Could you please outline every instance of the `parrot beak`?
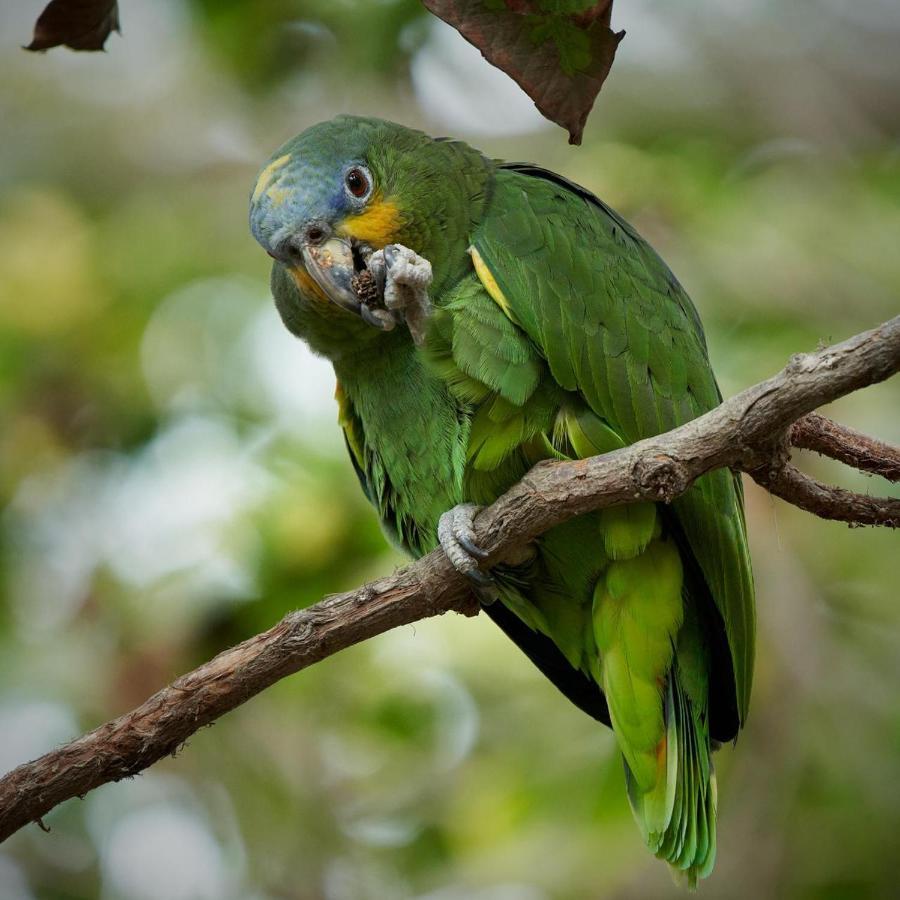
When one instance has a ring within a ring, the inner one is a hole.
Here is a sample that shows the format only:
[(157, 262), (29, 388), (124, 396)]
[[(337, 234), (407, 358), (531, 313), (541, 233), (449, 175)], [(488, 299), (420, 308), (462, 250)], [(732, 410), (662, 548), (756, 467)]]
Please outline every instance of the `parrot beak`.
[(353, 288), (353, 276), (364, 267), (356, 255), (349, 239), (333, 237), (323, 243), (314, 245), (307, 243), (302, 247), (302, 260), (309, 274), (330, 300), (342, 308), (359, 315), (361, 304)]

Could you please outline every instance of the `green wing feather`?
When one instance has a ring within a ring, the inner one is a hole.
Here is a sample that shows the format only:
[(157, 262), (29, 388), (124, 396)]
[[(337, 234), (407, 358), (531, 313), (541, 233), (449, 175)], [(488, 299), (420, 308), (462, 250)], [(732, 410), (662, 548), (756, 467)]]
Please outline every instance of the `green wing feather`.
[[(546, 533), (537, 543), (536, 559), (514, 570), (494, 569), (504, 604), (528, 628), (549, 638), (574, 672), (560, 689), (584, 702), (589, 681), (604, 692), (602, 719), (614, 727), (624, 754), (629, 797), (648, 846), (693, 883), (711, 866), (709, 834), (714, 831), (707, 711), (709, 661), (689, 578), (683, 578), (680, 549), (662, 531), (658, 507), (647, 503), (602, 511), (575, 519)], [(579, 394), (565, 391), (551, 377), (536, 345), (507, 315), (472, 276), (441, 300), (432, 322), (427, 353), (432, 368), (473, 411), (467, 454), (465, 497), (488, 503), (526, 471), (537, 458), (590, 456), (624, 446), (625, 440), (584, 403)], [(530, 373), (527, 388), (501, 395), (501, 377), (512, 361)], [(548, 666), (545, 644), (537, 661), (544, 671), (559, 673), (561, 666)], [(595, 701), (579, 704), (595, 716), (600, 705)]]
[[(708, 359), (703, 331), (692, 303), (666, 265), (624, 220), (594, 197), (540, 170), (517, 171), (499, 170), (493, 201), (472, 243), (504, 296), (511, 317), (537, 346), (555, 381), (567, 392), (577, 393), (600, 420), (628, 443), (671, 429), (718, 405), (720, 396)], [(744, 524), (742, 496), (737, 478), (726, 470), (707, 474), (673, 505), (675, 516), (724, 623), (733, 669), (737, 717), (742, 723), (748, 710), (755, 644), (755, 617), (752, 578)]]

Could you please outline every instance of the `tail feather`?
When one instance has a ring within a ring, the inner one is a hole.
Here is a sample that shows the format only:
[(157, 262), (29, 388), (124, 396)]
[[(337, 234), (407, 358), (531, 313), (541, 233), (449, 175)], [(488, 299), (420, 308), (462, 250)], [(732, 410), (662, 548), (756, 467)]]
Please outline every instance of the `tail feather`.
[(592, 672), (607, 700), (611, 723), (625, 760), (627, 789), (631, 805), (647, 846), (690, 885), (695, 885), (701, 870), (709, 869), (715, 819), (714, 794), (711, 790), (710, 740), (707, 720), (709, 659), (697, 605), (686, 585), (678, 546), (663, 533), (652, 506), (646, 505), (651, 515), (605, 521), (609, 564), (595, 585), (592, 610), (593, 634), (597, 652), (591, 660)]
[(676, 878), (692, 888), (713, 870), (716, 848), (716, 786), (707, 728), (679, 683), (677, 663), (667, 679), (665, 711), (666, 718), (665, 781), (646, 792), (642, 792), (632, 772), (625, 762), (627, 793), (635, 816), (649, 849), (659, 858), (668, 862)]
[(684, 767), (686, 788), (685, 793), (687, 801), (683, 825), (683, 836), (680, 849), (676, 857), (669, 860), (674, 867), (683, 870), (693, 865), (697, 848), (697, 821), (696, 808), (701, 799), (705, 786), (699, 785), (697, 759), (696, 735), (688, 720), (687, 711), (682, 705), (682, 724), (685, 748), (684, 757)]
[(645, 841), (652, 851), (656, 852), (665, 836), (667, 827), (680, 803), (678, 775), (678, 737), (673, 692), (667, 688), (665, 699), (666, 736), (664, 740), (665, 755), (659, 768), (656, 782), (652, 790), (643, 792), (626, 760), (625, 766), (628, 797)]
[(711, 766), (706, 800), (705, 817), (708, 824), (709, 842), (705, 862), (698, 867), (697, 878), (702, 879), (708, 877), (711, 873), (715, 864), (716, 850), (717, 786), (715, 773)]

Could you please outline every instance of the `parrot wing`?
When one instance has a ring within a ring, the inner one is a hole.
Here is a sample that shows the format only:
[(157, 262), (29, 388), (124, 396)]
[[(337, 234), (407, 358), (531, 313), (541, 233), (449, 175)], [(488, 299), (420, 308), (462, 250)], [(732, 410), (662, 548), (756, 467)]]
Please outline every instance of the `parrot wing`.
[[(663, 261), (618, 214), (587, 191), (550, 172), (522, 163), (498, 168), (493, 199), (484, 221), (474, 233), (470, 253), (483, 288), (511, 321), (528, 336), (561, 389), (581, 397), (604, 425), (628, 443), (665, 432), (715, 407), (722, 400), (710, 366), (702, 326), (692, 302)], [(676, 535), (701, 573), (727, 637), (733, 692), (709, 698), (721, 716), (743, 723), (749, 703), (755, 643), (754, 591), (743, 514), (743, 499), (738, 477), (721, 469), (703, 476), (673, 505)], [(721, 679), (713, 679), (713, 690), (724, 691)]]

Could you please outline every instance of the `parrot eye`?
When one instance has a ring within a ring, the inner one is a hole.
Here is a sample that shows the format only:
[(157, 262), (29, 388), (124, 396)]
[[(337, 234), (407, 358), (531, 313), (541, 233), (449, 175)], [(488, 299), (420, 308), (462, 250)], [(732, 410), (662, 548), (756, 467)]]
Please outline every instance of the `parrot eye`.
[(348, 170), (345, 176), (345, 180), (346, 188), (353, 197), (358, 198), (363, 198), (368, 194), (371, 188), (370, 178), (365, 170), (357, 165)]

